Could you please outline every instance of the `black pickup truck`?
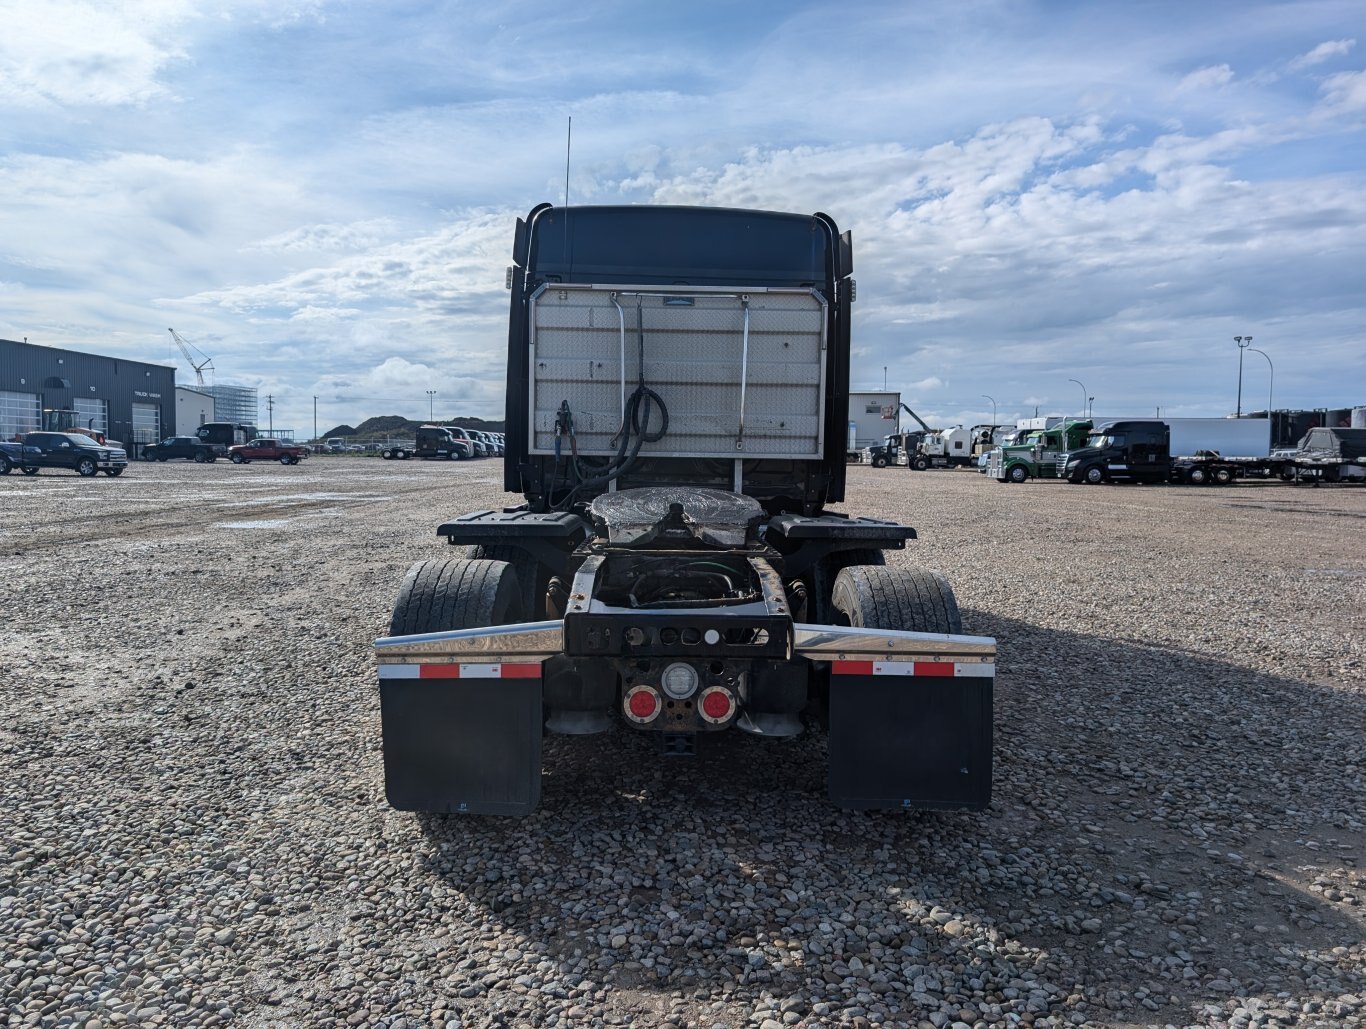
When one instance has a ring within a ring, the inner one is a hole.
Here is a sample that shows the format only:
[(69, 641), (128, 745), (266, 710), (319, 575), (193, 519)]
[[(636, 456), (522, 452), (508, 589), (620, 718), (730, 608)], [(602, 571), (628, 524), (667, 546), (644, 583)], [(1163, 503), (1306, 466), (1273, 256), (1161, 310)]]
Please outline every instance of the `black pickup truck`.
[(146, 461), (167, 461), (173, 459), (183, 459), (192, 460), (197, 463), (213, 463), (217, 457), (216, 447), (193, 436), (176, 436), (166, 438), (159, 443), (150, 445), (143, 449), (142, 457)]
[(85, 477), (92, 477), (103, 471), (107, 476), (116, 477), (122, 473), (128, 464), (126, 451), (120, 447), (99, 443), (90, 437), (77, 433), (33, 432), (26, 435), (22, 443), (0, 443), (0, 474), (8, 474), (12, 468), (19, 468), (27, 475), (34, 475), (42, 468), (61, 468), (70, 469)]

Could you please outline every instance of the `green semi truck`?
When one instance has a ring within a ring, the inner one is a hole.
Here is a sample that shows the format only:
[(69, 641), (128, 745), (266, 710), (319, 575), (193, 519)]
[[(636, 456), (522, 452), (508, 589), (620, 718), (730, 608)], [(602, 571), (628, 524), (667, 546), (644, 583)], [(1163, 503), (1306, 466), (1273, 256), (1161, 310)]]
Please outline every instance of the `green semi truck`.
[(1031, 431), (1020, 444), (995, 448), (989, 452), (986, 471), (989, 477), (1005, 482), (1021, 483), (1032, 477), (1058, 478), (1056, 459), (1058, 455), (1084, 446), (1093, 425), (1091, 420), (1069, 419), (1053, 427)]

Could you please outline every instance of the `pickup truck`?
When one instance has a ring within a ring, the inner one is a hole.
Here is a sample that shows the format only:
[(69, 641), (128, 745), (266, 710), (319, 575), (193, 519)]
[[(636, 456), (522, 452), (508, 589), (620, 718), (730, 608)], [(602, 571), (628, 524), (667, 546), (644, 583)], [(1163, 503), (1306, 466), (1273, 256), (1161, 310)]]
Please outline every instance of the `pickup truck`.
[(257, 438), (245, 444), (232, 446), (228, 451), (228, 456), (233, 463), (244, 464), (254, 460), (277, 460), (283, 465), (297, 464), (308, 456), (308, 448), (273, 438)]
[(157, 444), (150, 445), (143, 449), (142, 458), (146, 461), (167, 461), (171, 459), (183, 459), (192, 460), (196, 463), (211, 463), (217, 460), (217, 453), (215, 447), (192, 436), (168, 437)]
[(12, 468), (18, 467), (27, 475), (34, 475), (42, 468), (64, 468), (73, 470), (83, 477), (92, 477), (103, 471), (107, 476), (115, 477), (121, 474), (128, 465), (126, 451), (120, 447), (98, 443), (90, 437), (79, 433), (31, 432), (25, 436), (22, 443), (0, 443), (0, 474), (8, 474)]

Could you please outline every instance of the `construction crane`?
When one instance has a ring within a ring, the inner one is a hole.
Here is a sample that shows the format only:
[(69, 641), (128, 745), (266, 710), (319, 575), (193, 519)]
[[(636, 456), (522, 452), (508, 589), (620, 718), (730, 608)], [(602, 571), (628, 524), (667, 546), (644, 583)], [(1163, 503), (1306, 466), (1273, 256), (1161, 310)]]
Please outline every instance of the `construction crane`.
[(206, 384), (202, 373), (204, 368), (213, 369), (212, 360), (202, 350), (198, 351), (205, 359), (197, 364), (191, 352), (191, 345), (172, 328), (168, 330), (185, 358), (195, 372), (197, 383), (201, 387)]

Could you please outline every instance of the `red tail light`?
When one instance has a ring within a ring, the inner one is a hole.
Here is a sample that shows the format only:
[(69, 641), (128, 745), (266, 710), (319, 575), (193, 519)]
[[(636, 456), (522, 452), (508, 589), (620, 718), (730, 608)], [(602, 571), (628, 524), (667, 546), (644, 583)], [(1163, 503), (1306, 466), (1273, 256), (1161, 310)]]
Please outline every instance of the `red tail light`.
[(652, 687), (644, 685), (637, 685), (629, 690), (624, 699), (624, 709), (628, 718), (638, 723), (647, 723), (651, 721), (659, 714), (662, 705), (660, 696)]
[(717, 724), (727, 721), (734, 713), (736, 709), (736, 703), (734, 697), (726, 688), (715, 686), (703, 691), (699, 700), (699, 710), (702, 716), (706, 721)]

